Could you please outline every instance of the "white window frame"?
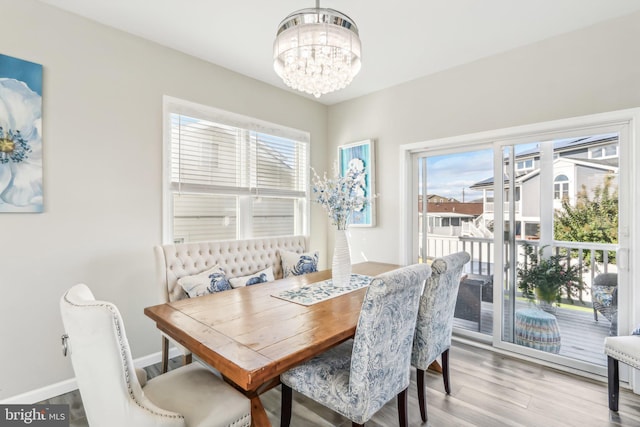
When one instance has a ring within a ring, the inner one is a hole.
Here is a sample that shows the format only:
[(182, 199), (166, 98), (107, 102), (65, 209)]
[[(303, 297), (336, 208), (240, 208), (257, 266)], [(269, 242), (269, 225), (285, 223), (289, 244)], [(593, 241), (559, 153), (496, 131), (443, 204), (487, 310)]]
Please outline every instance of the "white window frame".
[[(526, 160), (521, 160), (516, 162), (516, 170), (518, 171), (522, 171), (533, 170), (534, 168), (534, 159), (524, 159)], [(528, 166), (527, 163), (531, 163)]]
[[(235, 127), (302, 142), (305, 144), (307, 165), (310, 170), (310, 136), (309, 132), (287, 127), (212, 107), (165, 95), (163, 99), (163, 169), (162, 198), (163, 211), (162, 220), (162, 240), (164, 244), (173, 243), (173, 215), (171, 163), (171, 114), (179, 114), (193, 117), (197, 117)], [(309, 235), (310, 211), (309, 173), (307, 173), (304, 185), (306, 197), (299, 201), (298, 211), (302, 215), (296, 222), (294, 234)], [(248, 213), (246, 206), (251, 204), (251, 198), (239, 196), (238, 218), (239, 228), (236, 238), (242, 239), (251, 237), (251, 227), (246, 226)]]
[[(605, 145), (603, 146), (591, 148), (589, 150), (589, 158), (592, 159), (598, 159), (598, 160), (619, 157), (619, 146), (616, 142), (616, 144)], [(615, 154), (606, 154), (606, 149), (611, 146), (615, 146)], [(602, 154), (599, 156), (594, 155), (598, 152)]]
[[(554, 188), (554, 194), (553, 199), (561, 201), (569, 197), (569, 187), (570, 181), (566, 174), (560, 174), (555, 177), (553, 182)], [(559, 181), (558, 179), (562, 176), (567, 179)], [(556, 193), (558, 196), (560, 197), (556, 197)]]

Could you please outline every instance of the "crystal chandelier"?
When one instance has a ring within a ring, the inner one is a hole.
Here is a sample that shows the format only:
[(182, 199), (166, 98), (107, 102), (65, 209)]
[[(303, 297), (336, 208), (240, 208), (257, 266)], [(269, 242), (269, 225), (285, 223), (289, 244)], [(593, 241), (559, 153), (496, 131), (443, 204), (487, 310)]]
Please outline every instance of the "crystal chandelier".
[(319, 8), (319, 0), (316, 0), (316, 7), (293, 12), (280, 23), (274, 45), (274, 69), (288, 87), (317, 96), (345, 88), (358, 73), (361, 67), (361, 45), (356, 24), (347, 16), (333, 9)]

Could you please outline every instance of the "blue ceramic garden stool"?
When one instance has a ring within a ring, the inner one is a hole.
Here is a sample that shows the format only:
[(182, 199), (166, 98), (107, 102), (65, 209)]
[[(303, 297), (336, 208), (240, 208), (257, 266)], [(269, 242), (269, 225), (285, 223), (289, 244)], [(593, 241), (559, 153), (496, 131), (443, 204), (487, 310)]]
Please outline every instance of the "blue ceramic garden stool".
[(521, 345), (548, 352), (555, 353), (559, 353), (561, 345), (561, 338), (557, 320), (555, 316), (537, 308), (525, 308), (516, 310), (515, 317), (515, 343)]

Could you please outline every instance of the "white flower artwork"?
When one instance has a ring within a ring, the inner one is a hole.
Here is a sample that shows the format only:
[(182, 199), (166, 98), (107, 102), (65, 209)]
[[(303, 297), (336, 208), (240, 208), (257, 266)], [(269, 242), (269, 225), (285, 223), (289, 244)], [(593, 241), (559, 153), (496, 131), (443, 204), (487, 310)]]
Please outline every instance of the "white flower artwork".
[(43, 212), (42, 171), (42, 99), (41, 95), (42, 69), (41, 65), (0, 54), (0, 212)]
[(375, 161), (374, 140), (365, 140), (359, 142), (338, 146), (339, 173), (343, 176), (350, 176), (357, 181), (353, 187), (352, 194), (352, 207), (349, 222), (349, 227), (371, 227), (375, 226), (375, 200), (377, 196), (375, 192)]

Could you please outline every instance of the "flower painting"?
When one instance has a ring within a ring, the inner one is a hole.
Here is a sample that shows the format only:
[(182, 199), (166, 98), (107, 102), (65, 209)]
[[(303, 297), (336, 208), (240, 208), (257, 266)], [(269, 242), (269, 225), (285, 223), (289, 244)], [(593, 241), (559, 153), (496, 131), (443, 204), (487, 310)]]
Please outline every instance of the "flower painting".
[(43, 212), (42, 176), (42, 65), (0, 54), (0, 212)]
[(354, 227), (371, 227), (375, 226), (375, 182), (374, 178), (375, 168), (374, 162), (375, 156), (373, 139), (340, 146), (338, 149), (338, 155), (340, 174), (343, 176), (347, 175), (349, 171), (357, 171), (361, 174), (362, 184), (358, 189), (360, 197), (368, 202), (356, 207), (351, 214), (350, 222), (350, 226)]

